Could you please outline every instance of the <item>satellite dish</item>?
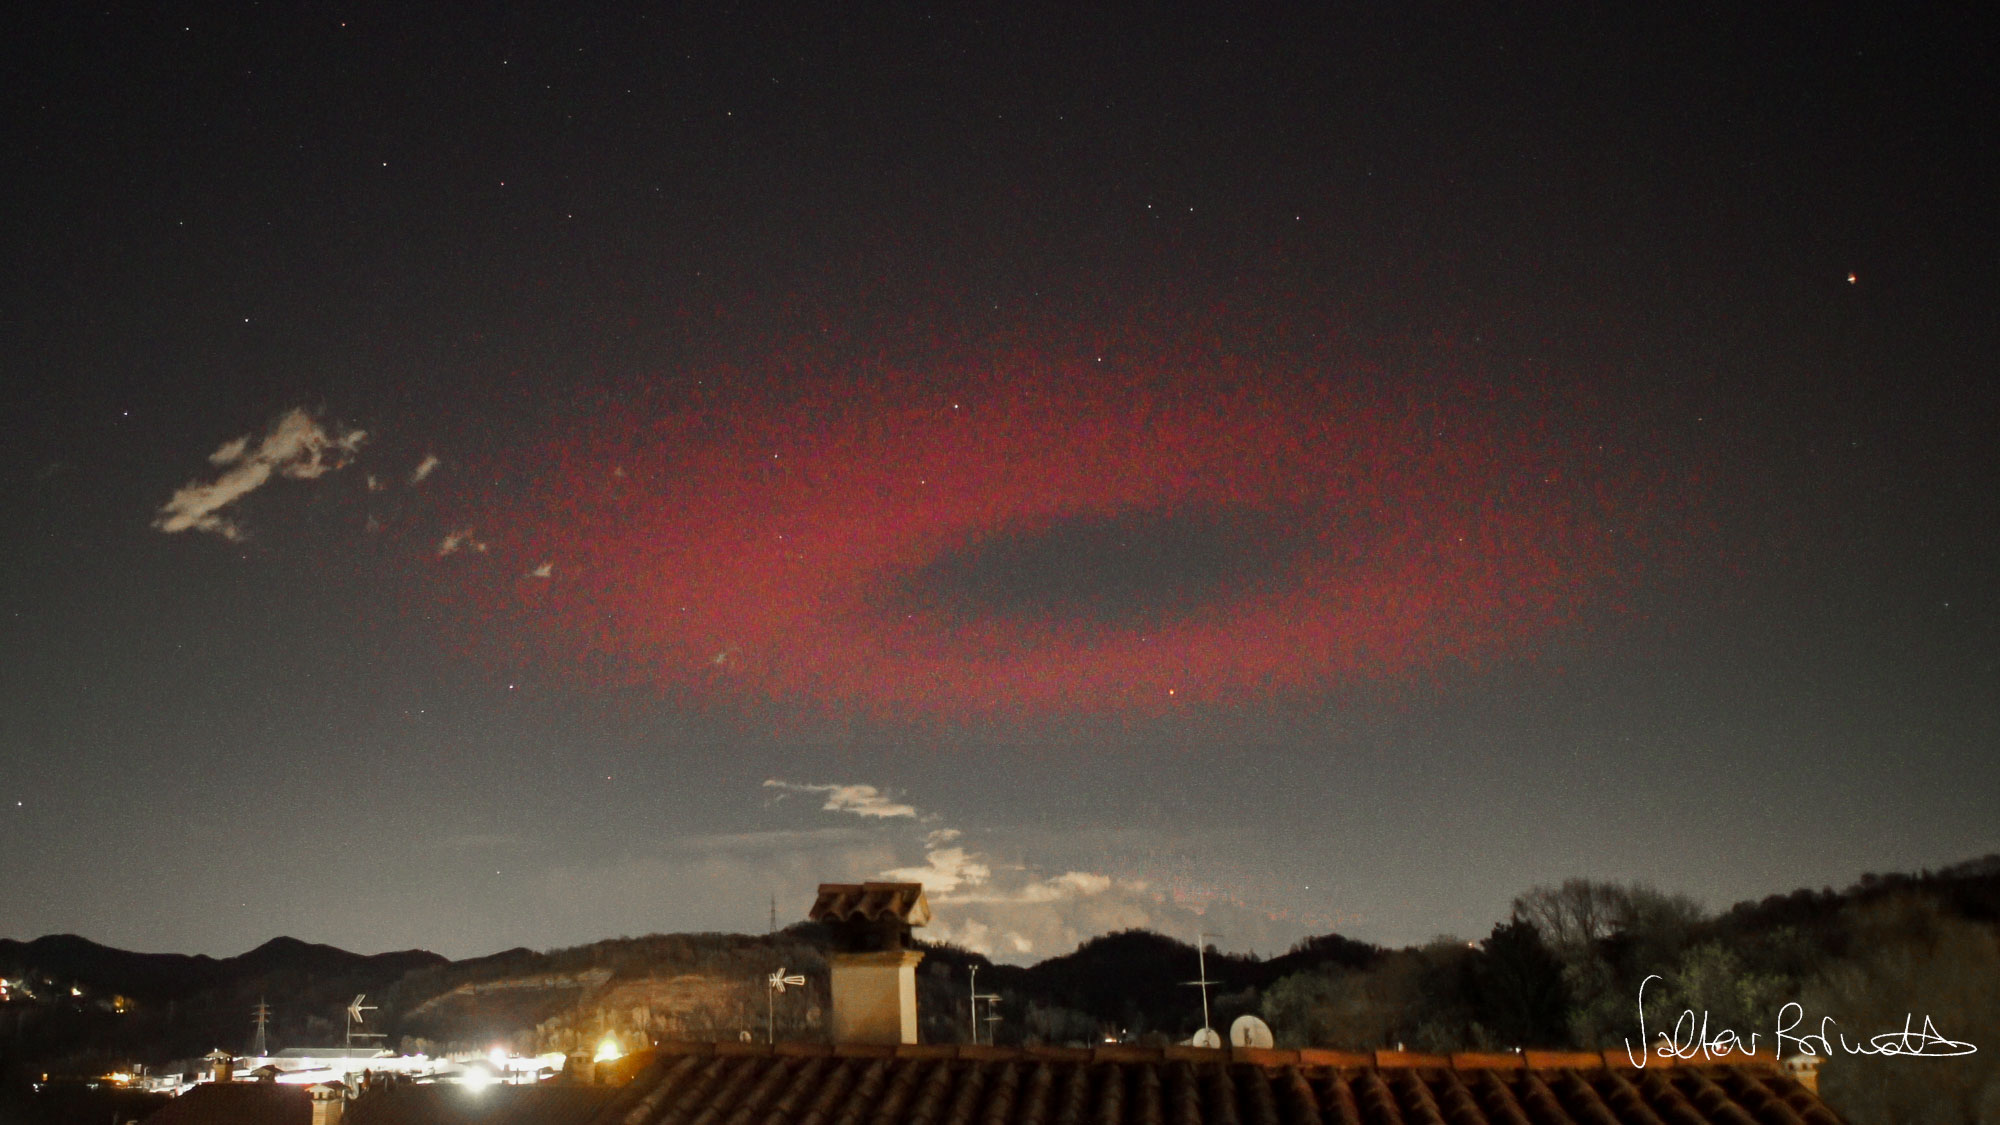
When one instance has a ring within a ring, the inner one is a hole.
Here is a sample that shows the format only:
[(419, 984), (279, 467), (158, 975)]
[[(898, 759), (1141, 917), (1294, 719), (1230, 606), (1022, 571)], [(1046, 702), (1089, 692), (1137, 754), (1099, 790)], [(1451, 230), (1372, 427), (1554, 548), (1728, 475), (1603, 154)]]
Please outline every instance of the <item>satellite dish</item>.
[(1269, 1048), (1274, 1047), (1274, 1037), (1268, 1025), (1258, 1017), (1246, 1014), (1238, 1017), (1232, 1024), (1230, 1029), (1229, 1040), (1234, 1047)]
[(1194, 1034), (1190, 1042), (1190, 1046), (1206, 1048), (1221, 1048), (1223, 1043), (1218, 1033), (1213, 1028), (1205, 1027)]

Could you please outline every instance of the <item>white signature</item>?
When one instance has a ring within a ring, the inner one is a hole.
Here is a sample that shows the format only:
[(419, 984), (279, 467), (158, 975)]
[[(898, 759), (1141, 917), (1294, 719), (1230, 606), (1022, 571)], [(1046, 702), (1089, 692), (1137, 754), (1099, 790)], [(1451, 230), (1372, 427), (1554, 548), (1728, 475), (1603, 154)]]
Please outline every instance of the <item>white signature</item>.
[[(1801, 1003), (1788, 1001), (1779, 1011), (1774, 1034), (1776, 1051), (1780, 1057), (1801, 1054), (1829, 1057), (1835, 1053), (1835, 1043), (1848, 1055), (1947, 1057), (1974, 1054), (1978, 1047), (1943, 1036), (1927, 1014), (1918, 1027), (1914, 1013), (1906, 1014), (1904, 1027), (1850, 1042), (1845, 1034), (1833, 1030), (1836, 1021), (1830, 1016), (1821, 1018), (1818, 1032), (1797, 1033), (1805, 1016)], [(1718, 1058), (1743, 1052), (1756, 1053), (1760, 1033), (1754, 1031), (1746, 1037), (1726, 1026), (1710, 1032), (1708, 1012), (1685, 1009), (1675, 1021), (1672, 1032), (1655, 1031), (1658, 1042), (1650, 1052), (1643, 1048), (1647, 1038), (1644, 998), (1645, 985), (1661, 976), (1653, 973), (1639, 987), (1638, 1010), (1640, 1050), (1635, 1056), (1630, 1038), (1623, 1041), (1632, 1066), (1645, 1068), (1649, 1054), (1664, 1059)]]

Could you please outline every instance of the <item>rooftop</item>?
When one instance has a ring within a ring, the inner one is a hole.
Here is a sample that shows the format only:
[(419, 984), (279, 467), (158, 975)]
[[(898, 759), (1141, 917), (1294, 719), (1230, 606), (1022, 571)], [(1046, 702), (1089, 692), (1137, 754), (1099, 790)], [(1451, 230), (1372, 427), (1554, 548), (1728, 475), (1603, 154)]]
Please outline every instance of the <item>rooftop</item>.
[(604, 1087), (546, 1083), (529, 1086), (498, 1085), (476, 1090), (454, 1085), (401, 1085), (367, 1092), (351, 1104), (343, 1119), (343, 1125), (585, 1125), (617, 1092)]
[(202, 1084), (177, 1097), (144, 1119), (144, 1125), (309, 1125), (311, 1118), (310, 1096), (305, 1087), (262, 1083), (218, 1082)]
[(807, 915), (811, 921), (842, 923), (858, 920), (876, 922), (887, 918), (916, 927), (927, 926), (931, 918), (930, 906), (920, 883), (867, 882), (858, 884), (821, 884), (815, 902)]
[[(344, 1125), (585, 1125), (618, 1091), (609, 1087), (548, 1083), (530, 1086), (496, 1085), (477, 1090), (461, 1086), (404, 1084), (368, 1090), (349, 1103), (342, 1118)], [(200, 1085), (144, 1119), (144, 1125), (310, 1125), (312, 1114), (311, 1094), (306, 1087), (265, 1083), (213, 1083)]]
[(1726, 1061), (1675, 1065), (1653, 1057), (1643, 1069), (1631, 1066), (1623, 1051), (1429, 1055), (1407, 1052), (1107, 1047), (1022, 1049), (956, 1045), (887, 1047), (670, 1043), (621, 1061), (612, 1080), (632, 1075), (592, 1125), (678, 1125), (696, 1121), (732, 1125), (829, 1124), (866, 1120), (887, 1125), (1220, 1125), (1698, 1125), (1840, 1125), (1840, 1119), (1767, 1056), (1737, 1055)]

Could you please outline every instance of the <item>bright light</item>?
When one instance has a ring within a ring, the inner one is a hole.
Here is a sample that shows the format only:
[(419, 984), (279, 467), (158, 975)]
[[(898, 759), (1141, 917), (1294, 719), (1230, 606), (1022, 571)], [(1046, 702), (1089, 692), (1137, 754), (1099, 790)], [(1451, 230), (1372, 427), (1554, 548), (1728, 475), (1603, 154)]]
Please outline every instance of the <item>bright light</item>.
[(466, 1068), (460, 1081), (462, 1086), (475, 1090), (482, 1090), (497, 1081), (496, 1077), (491, 1073), (479, 1067)]
[(593, 1062), (605, 1062), (615, 1060), (622, 1056), (622, 1052), (614, 1036), (608, 1034), (598, 1043)]
[(489, 1051), (488, 1058), (496, 1069), (502, 1070), (507, 1069), (508, 1055), (505, 1049), (496, 1046)]

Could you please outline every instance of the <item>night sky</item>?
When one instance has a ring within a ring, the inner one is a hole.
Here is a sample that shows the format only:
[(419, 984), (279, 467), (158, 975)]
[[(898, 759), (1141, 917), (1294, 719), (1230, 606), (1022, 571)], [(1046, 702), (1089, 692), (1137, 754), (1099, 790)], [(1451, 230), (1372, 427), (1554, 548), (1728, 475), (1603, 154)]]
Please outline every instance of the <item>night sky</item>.
[(817, 882), (890, 876), (927, 883), (941, 937), (1024, 961), (1136, 924), (1269, 954), (1317, 931), (1393, 943), (1485, 935), (1522, 890), (1571, 877), (1649, 881), (1721, 909), (1738, 900), (2000, 851), (2000, 249), (1991, 44), (1953, 9), (1487, 5), (1109, 6), (472, 6), (449, 18), (420, 5), (34, 5), (6, 21), (0, 335), (0, 936), (71, 932), (130, 949), (235, 954), (281, 933), (367, 952), (420, 945), (456, 957), (676, 929), (758, 931), (802, 917)]

